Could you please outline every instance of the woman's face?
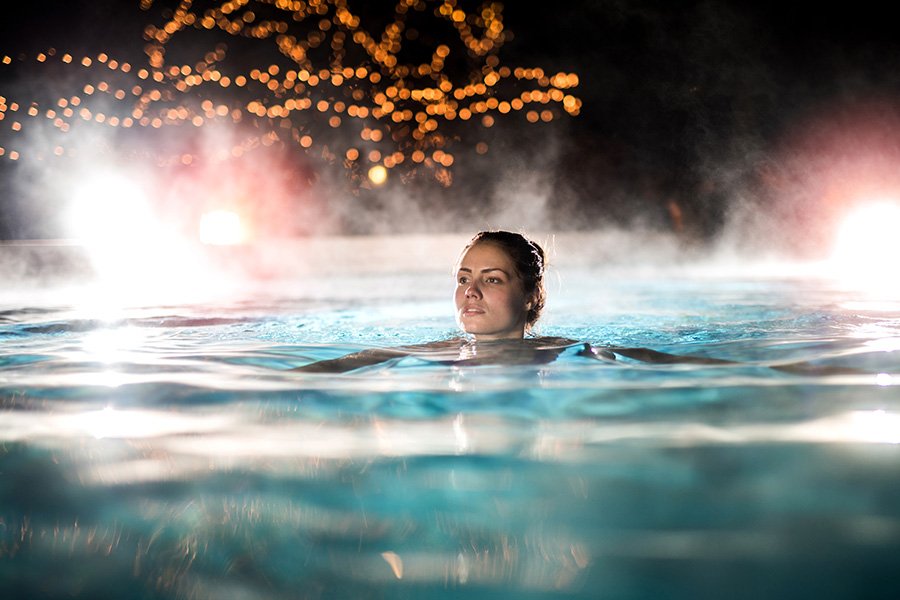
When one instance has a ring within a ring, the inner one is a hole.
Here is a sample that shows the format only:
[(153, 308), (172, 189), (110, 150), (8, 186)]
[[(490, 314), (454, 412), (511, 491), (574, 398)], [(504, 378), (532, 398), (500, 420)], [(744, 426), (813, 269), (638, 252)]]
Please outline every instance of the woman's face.
[(458, 266), (455, 298), (457, 322), (464, 331), (475, 336), (476, 340), (519, 339), (524, 337), (528, 311), (531, 307), (531, 299), (525, 294), (522, 283), (510, 258), (500, 246), (486, 241), (472, 246), (463, 256)]

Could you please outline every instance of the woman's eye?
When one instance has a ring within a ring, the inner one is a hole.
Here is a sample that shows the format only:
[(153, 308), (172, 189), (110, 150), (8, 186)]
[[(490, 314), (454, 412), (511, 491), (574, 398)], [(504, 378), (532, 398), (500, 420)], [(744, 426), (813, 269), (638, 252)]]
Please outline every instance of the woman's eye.
[(502, 283), (501, 279), (496, 277), (489, 277), (485, 280), (489, 283)]
[(458, 279), (458, 283), (460, 284), (464, 284), (468, 282), (468, 279), (465, 277), (459, 277)]

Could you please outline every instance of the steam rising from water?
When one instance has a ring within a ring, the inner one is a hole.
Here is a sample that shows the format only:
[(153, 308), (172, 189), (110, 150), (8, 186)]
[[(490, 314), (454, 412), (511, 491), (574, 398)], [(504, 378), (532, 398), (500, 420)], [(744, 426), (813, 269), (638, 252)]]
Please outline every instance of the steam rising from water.
[[(744, 273), (749, 267), (781, 274), (797, 260), (827, 257), (838, 221), (872, 194), (889, 197), (900, 188), (891, 170), (898, 119), (889, 98), (872, 100), (877, 77), (818, 72), (841, 81), (847, 94), (818, 98), (813, 111), (795, 86), (781, 89), (774, 66), (788, 43), (762, 27), (766, 13), (738, 7), (698, 5), (675, 17), (660, 10), (614, 4), (558, 7), (553, 15), (538, 15), (516, 5), (520, 19), (547, 22), (511, 36), (500, 5), (400, 2), (391, 14), (335, 1), (306, 4), (293, 13), (277, 3), (182, 3), (173, 11), (151, 1), (142, 3), (145, 40), (127, 39), (79, 53), (48, 38), (39, 49), (0, 51), (0, 143), (4, 203), (11, 209), (4, 238), (64, 238), (59, 218), (75, 184), (98, 164), (128, 173), (153, 195), (155, 215), (190, 240), (204, 212), (223, 209), (240, 214), (255, 243), (228, 258), (230, 271), (250, 270), (253, 277), (300, 273), (346, 255), (308, 255), (285, 240), (300, 235), (445, 235), (456, 244), (484, 227), (523, 230), (546, 242), (553, 232), (578, 243), (559, 242), (558, 263), (667, 269), (692, 264)], [(67, 254), (67, 270), (83, 249), (29, 249), (5, 250), (32, 262), (0, 267), (8, 277), (51, 273), (50, 256)], [(580, 19), (596, 23), (596, 34), (568, 36), (554, 28), (551, 16), (562, 22)], [(453, 253), (391, 257), (441, 270)], [(379, 187), (365, 177), (371, 164), (388, 168), (388, 181)], [(200, 247), (201, 264), (224, 253)], [(520, 60), (506, 61), (504, 50), (517, 49)], [(638, 38), (645, 54), (630, 58)]]
[[(134, 59), (136, 40), (121, 40), (125, 47), (80, 55), (49, 45), (33, 54), (20, 52), (0, 57), (7, 78), (0, 104), (0, 157), (12, 163), (38, 163), (35, 180), (57, 179), (60, 174), (78, 177), (76, 162), (139, 165), (154, 172), (154, 194), (160, 204), (198, 204), (187, 178), (202, 198), (214, 198), (224, 191), (215, 185), (224, 172), (239, 184), (225, 195), (253, 196), (235, 201), (255, 205), (266, 199), (257, 218), (277, 235), (358, 229), (359, 223), (304, 223), (302, 218), (284, 218), (318, 199), (338, 220), (357, 211), (334, 197), (349, 189), (366, 190), (382, 184), (367, 177), (372, 164), (402, 183), (427, 173), (445, 187), (453, 182), (453, 166), (487, 153), (489, 145), (484, 134), (502, 120), (516, 118), (520, 127), (580, 114), (581, 100), (571, 93), (580, 83), (576, 73), (502, 64), (498, 51), (513, 34), (506, 32), (500, 3), (465, 10), (452, 2), (430, 5), (420, 0), (402, 1), (386, 15), (336, 0), (307, 3), (180, 3), (176, 9), (156, 8), (152, 0), (141, 4), (150, 13), (144, 32), (143, 59)], [(324, 165), (343, 166), (349, 186), (328, 180), (334, 170)], [(37, 188), (31, 195), (42, 198), (54, 190)]]

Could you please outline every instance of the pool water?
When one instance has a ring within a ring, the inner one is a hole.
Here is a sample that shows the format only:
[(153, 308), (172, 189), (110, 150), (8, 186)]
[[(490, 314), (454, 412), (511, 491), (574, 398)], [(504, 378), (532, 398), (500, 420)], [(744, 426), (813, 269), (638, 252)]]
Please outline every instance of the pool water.
[[(549, 365), (454, 367), (412, 357), (343, 374), (291, 373), (293, 367), (363, 349), (443, 339), (455, 334), (446, 273), (339, 274), (290, 288), (265, 286), (219, 301), (124, 306), (115, 312), (92, 310), (61, 291), (36, 302), (6, 294), (0, 316), (0, 597), (6, 598), (897, 598), (900, 589), (895, 575), (900, 538), (900, 301), (871, 297), (822, 278), (688, 274), (632, 276), (579, 266), (561, 270), (554, 282), (541, 334), (735, 361), (734, 365), (650, 364), (624, 358), (612, 364), (565, 353)], [(776, 367), (795, 363), (857, 370), (789, 373)]]

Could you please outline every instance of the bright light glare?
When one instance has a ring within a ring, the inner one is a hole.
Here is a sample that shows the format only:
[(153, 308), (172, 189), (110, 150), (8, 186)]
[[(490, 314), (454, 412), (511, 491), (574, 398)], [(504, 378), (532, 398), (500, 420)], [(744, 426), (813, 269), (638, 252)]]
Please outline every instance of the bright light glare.
[(85, 412), (68, 417), (72, 425), (98, 439), (109, 438), (147, 438), (190, 433), (194, 434), (212, 430), (218, 430), (227, 424), (233, 426), (231, 418), (208, 415), (199, 416), (168, 411), (138, 410), (119, 410), (108, 406), (102, 410)]
[(140, 184), (143, 179), (124, 171), (106, 170), (92, 173), (81, 173), (66, 212), (68, 234), (83, 244), (96, 276), (96, 289), (86, 290), (83, 307), (101, 311), (108, 316), (116, 313), (121, 307), (138, 302), (168, 301), (198, 294), (206, 295), (219, 288), (215, 275), (206, 265), (198, 246), (179, 234), (174, 224), (162, 220), (153, 203)]
[(387, 179), (388, 175), (388, 171), (384, 166), (380, 165), (375, 165), (369, 169), (368, 173), (368, 177), (373, 184), (379, 186), (385, 183)]
[(69, 207), (67, 223), (70, 234), (77, 239), (87, 244), (118, 243), (124, 241), (144, 240), (153, 234), (150, 229), (154, 223), (146, 196), (141, 188), (133, 181), (121, 174), (102, 174), (91, 177), (76, 189)]
[(116, 363), (128, 360), (133, 352), (139, 349), (146, 338), (145, 330), (134, 327), (125, 326), (123, 327), (112, 327), (96, 329), (86, 334), (82, 342), (82, 347), (91, 359), (105, 363)]
[(882, 288), (886, 286), (896, 287), (896, 260), (900, 253), (900, 204), (893, 202), (882, 202), (864, 206), (849, 215), (840, 226), (831, 262), (843, 278), (857, 284)]
[(239, 244), (245, 241), (245, 232), (239, 215), (231, 211), (225, 210), (213, 210), (202, 215), (199, 225), (199, 235), (201, 243), (213, 245), (230, 245)]
[(897, 414), (888, 413), (883, 410), (875, 410), (871, 411), (856, 411), (851, 413), (849, 421), (851, 427), (860, 439), (876, 443), (887, 443), (896, 444), (900, 443), (900, 418)]

